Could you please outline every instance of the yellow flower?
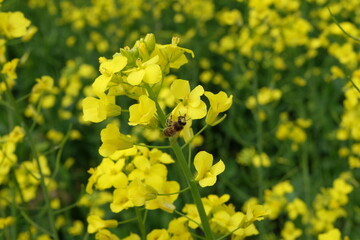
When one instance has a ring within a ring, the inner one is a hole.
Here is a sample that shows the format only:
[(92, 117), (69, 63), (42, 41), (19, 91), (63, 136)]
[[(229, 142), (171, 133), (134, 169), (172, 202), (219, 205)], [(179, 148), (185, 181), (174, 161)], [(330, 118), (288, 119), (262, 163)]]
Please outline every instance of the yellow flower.
[(250, 109), (254, 109), (256, 106), (258, 100), (258, 102), (259, 105), (265, 105), (271, 102), (276, 101), (280, 99), (282, 95), (282, 92), (278, 89), (272, 89), (265, 87), (264, 87), (260, 89), (259, 90), (257, 94), (257, 100), (256, 97), (254, 96), (250, 96), (246, 101), (246, 107)]
[(0, 218), (0, 229), (3, 229), (8, 226), (12, 225), (15, 221), (15, 219), (13, 217), (9, 216), (5, 218)]
[(121, 107), (115, 104), (115, 96), (107, 96), (105, 95), (99, 99), (92, 97), (87, 97), (82, 101), (83, 109), (83, 120), (97, 123), (102, 121), (109, 117), (117, 116), (120, 115), (121, 111)]
[(120, 238), (119, 238), (114, 234), (109, 231), (110, 230), (104, 229), (102, 229), (98, 231), (95, 235), (95, 239), (98, 240), (120, 240)]
[(30, 26), (27, 30), (26, 34), (23, 36), (21, 40), (24, 42), (27, 42), (31, 40), (36, 33), (37, 33), (38, 29), (36, 26)]
[(102, 144), (99, 149), (99, 152), (101, 156), (107, 157), (114, 153), (115, 151), (120, 150), (131, 148), (133, 146), (133, 142), (131, 138), (131, 137), (125, 135), (120, 133), (119, 127), (114, 123), (109, 123), (106, 127), (106, 128), (101, 131), (101, 138)]
[(109, 83), (112, 79), (113, 75), (119, 72), (126, 66), (127, 62), (127, 58), (121, 55), (115, 55), (112, 60), (111, 58), (110, 60), (106, 59), (102, 59), (100, 65), (99, 70), (101, 73), (101, 75), (95, 79), (94, 83), (92, 84), (92, 88), (94, 93), (101, 98), (105, 96), (104, 92), (107, 90)]
[(188, 240), (192, 239), (191, 235), (186, 224), (187, 220), (185, 217), (179, 217), (181, 218), (176, 218), (172, 220), (169, 222), (168, 231), (171, 235), (172, 233), (172, 238), (175, 240), (180, 240), (185, 239), (183, 240)]
[(255, 221), (263, 220), (265, 218), (263, 217), (269, 214), (269, 213), (268, 209), (262, 205), (249, 205), (247, 210), (246, 217), (246, 221), (249, 223), (251, 223)]
[(118, 188), (120, 189), (115, 189), (115, 191), (113, 193), (113, 202), (110, 204), (110, 208), (112, 212), (117, 213), (121, 212), (122, 210), (127, 209), (134, 206), (134, 205), (131, 201), (128, 196), (128, 189), (126, 188)]
[(152, 55), (159, 55), (159, 61), (158, 63), (166, 75), (169, 71), (171, 67), (177, 69), (188, 62), (188, 61), (184, 53), (190, 53), (194, 59), (194, 54), (191, 50), (183, 48), (177, 46), (180, 41), (181, 40), (177, 37), (173, 37), (172, 39), (172, 43), (170, 44), (164, 45), (156, 44), (156, 47)]
[(197, 173), (195, 179), (197, 182), (198, 180), (201, 187), (212, 186), (216, 183), (217, 177), (217, 176), (225, 170), (225, 166), (222, 160), (221, 160), (213, 166), (213, 156), (205, 151), (201, 151), (195, 156), (194, 163)]
[(91, 215), (87, 217), (88, 226), (87, 231), (91, 234), (97, 232), (102, 229), (107, 228), (117, 227), (118, 223), (116, 220), (104, 220), (99, 217), (100, 216), (93, 215)]
[(78, 220), (76, 220), (72, 223), (74, 224), (67, 229), (67, 230), (70, 235), (77, 236), (81, 234), (82, 234), (83, 229), (84, 225), (82, 221)]
[[(193, 229), (194, 229), (198, 228), (201, 221), (198, 211), (195, 204), (185, 204), (184, 208), (181, 210), (185, 213), (187, 218), (192, 220), (193, 221), (188, 221), (188, 226)], [(205, 210), (206, 214), (210, 213), (211, 208), (209, 206), (205, 205)]]
[(155, 188), (158, 193), (163, 195), (159, 196), (155, 199), (147, 201), (146, 204), (146, 209), (150, 209), (151, 210), (156, 209), (160, 209), (167, 212), (172, 213), (176, 208), (173, 202), (178, 198), (178, 194), (173, 194), (180, 191), (180, 185), (175, 181), (163, 181), (160, 186), (159, 186)]
[(300, 199), (299, 198), (295, 198), (292, 202), (288, 203), (286, 207), (286, 210), (288, 213), (289, 218), (293, 220), (297, 218), (299, 214), (300, 215), (303, 215), (303, 221), (306, 220), (307, 214), (307, 207), (305, 203)]
[(100, 171), (100, 175), (98, 179), (97, 180), (97, 185), (96, 185), (99, 190), (102, 190), (113, 187), (118, 188), (122, 188), (127, 186), (128, 182), (127, 176), (122, 172), (122, 169), (125, 163), (125, 160), (123, 159), (118, 160), (116, 163), (110, 159), (106, 158), (105, 158), (98, 167), (96, 171)]
[(219, 123), (224, 119), (226, 115), (225, 114), (223, 118), (217, 119), (218, 114), (226, 111), (230, 108), (232, 104), (232, 100), (233, 96), (228, 97), (226, 93), (222, 91), (221, 90), (218, 94), (214, 94), (210, 92), (206, 91), (204, 94), (209, 100), (210, 104), (210, 108), (207, 115), (206, 119), (206, 123), (213, 126)]
[(170, 237), (168, 231), (164, 229), (156, 229), (152, 230), (148, 235), (147, 233), (146, 239), (149, 240), (165, 240), (170, 239)]
[(15, 80), (17, 77), (16, 69), (19, 61), (18, 57), (10, 61), (5, 63), (2, 68), (1, 73), (5, 75), (5, 81), (7, 82), (1, 82), (0, 85), (0, 94), (3, 90), (4, 92), (7, 88), (12, 89), (15, 84)]
[(260, 153), (262, 154), (257, 154), (254, 156), (253, 156), (252, 160), (252, 164), (256, 167), (261, 167), (259, 166), (268, 167), (272, 164), (271, 163), (269, 156), (265, 153)]
[(32, 93), (38, 93), (38, 94), (43, 92), (52, 93), (57, 93), (58, 89), (55, 87), (54, 86), (54, 80), (52, 77), (48, 76), (42, 76), (41, 78), (37, 78), (36, 81), (37, 82), (32, 88)]
[(132, 85), (139, 85), (142, 81), (147, 83), (150, 84), (154, 84), (158, 82), (162, 79), (162, 72), (160, 67), (157, 63), (159, 58), (160, 57), (156, 56), (143, 63), (142, 64), (140, 59), (137, 62), (138, 67), (125, 72), (129, 72), (129, 74), (126, 81)]
[(111, 79), (111, 76), (103, 75), (103, 74), (97, 77), (92, 85), (92, 89), (94, 93), (95, 94), (99, 97), (101, 97), (105, 96), (105, 93), (104, 93), (108, 87), (108, 85)]
[(259, 234), (259, 233), (254, 224), (252, 224), (244, 228), (241, 228), (237, 230), (233, 233), (233, 239), (244, 239), (248, 236), (256, 235)]
[(4, 39), (0, 39), (0, 63), (3, 64), (6, 60), (6, 40)]
[(125, 56), (119, 55), (115, 55), (112, 60), (108, 60), (101, 62), (99, 69), (100, 73), (106, 76), (111, 76), (116, 73), (121, 71), (126, 65), (127, 63), (127, 59)]
[(229, 194), (225, 194), (220, 197), (216, 196), (218, 195), (211, 194), (206, 197), (208, 198), (202, 198), (202, 200), (203, 204), (208, 206), (212, 208), (213, 209), (217, 209), (227, 202), (230, 198), (230, 196)]
[(141, 239), (139, 235), (133, 233), (129, 233), (131, 234), (127, 237), (122, 239), (123, 240), (140, 240)]
[(6, 142), (10, 143), (8, 142), (16, 143), (22, 140), (25, 134), (25, 130), (21, 127), (19, 126), (15, 126), (11, 132), (6, 136), (5, 137)]
[(15, 58), (10, 61), (4, 64), (3, 69), (2, 67), (1, 73), (5, 74), (8, 81), (11, 81), (17, 78), (16, 69), (19, 62), (19, 59), (17, 58)]
[(144, 205), (146, 201), (154, 199), (157, 197), (157, 192), (155, 189), (139, 180), (140, 179), (135, 179), (129, 184), (128, 189), (128, 196), (129, 200), (133, 203), (134, 206), (142, 206)]
[(176, 99), (183, 100), (177, 106), (174, 110), (176, 115), (178, 111), (182, 114), (186, 114), (186, 116), (192, 119), (199, 119), (203, 118), (206, 114), (206, 104), (199, 98), (204, 94), (204, 90), (202, 86), (197, 86), (190, 92), (190, 85), (188, 81), (178, 79), (173, 82), (171, 86), (171, 91)]
[(96, 234), (95, 237), (96, 240), (120, 240), (120, 238), (119, 238), (114, 234), (109, 231), (110, 230), (104, 229), (99, 230)]
[(226, 111), (231, 107), (232, 103), (233, 96), (231, 95), (228, 97), (226, 93), (222, 91), (221, 90), (218, 94), (214, 94), (211, 92), (207, 91), (203, 94), (209, 99), (211, 108), (216, 112), (222, 112)]
[(232, 214), (224, 210), (220, 210), (215, 213), (212, 219), (213, 222), (230, 232), (234, 231), (236, 229), (240, 230), (239, 229), (243, 224), (245, 219), (245, 215), (241, 212), (236, 212)]
[(294, 240), (301, 236), (302, 234), (302, 230), (296, 228), (293, 222), (287, 221), (282, 231), (281, 232), (281, 236), (282, 236), (284, 240)]
[(149, 124), (154, 115), (156, 111), (156, 107), (155, 102), (151, 100), (148, 96), (144, 95), (143, 95), (139, 97), (139, 103), (134, 105), (130, 106), (129, 111), (130, 112), (129, 125), (133, 125), (132, 126), (140, 124), (146, 125)]
[(341, 240), (341, 233), (338, 228), (337, 230), (336, 228), (334, 229), (332, 229), (325, 233), (321, 234), (318, 235), (318, 240)]
[(143, 156), (136, 156), (133, 160), (132, 162), (136, 168), (129, 175), (129, 180), (132, 180), (137, 178), (141, 180), (144, 180), (146, 184), (148, 184), (152, 186), (161, 185), (166, 178), (167, 173), (167, 169), (164, 164), (158, 163), (154, 163), (152, 164), (147, 157)]
[(25, 18), (23, 13), (18, 11), (19, 12), (0, 12), (0, 35), (4, 35), (9, 39), (21, 37), (26, 35), (27, 31), (27, 27), (32, 23), (27, 19)]

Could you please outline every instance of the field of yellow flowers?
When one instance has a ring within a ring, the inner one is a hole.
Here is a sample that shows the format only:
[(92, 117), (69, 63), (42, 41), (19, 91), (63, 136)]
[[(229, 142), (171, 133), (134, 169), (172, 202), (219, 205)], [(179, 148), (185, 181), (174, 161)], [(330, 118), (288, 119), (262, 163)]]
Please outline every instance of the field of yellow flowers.
[(191, 0), (0, 0), (0, 240), (72, 240), (81, 239), (120, 240), (258, 239), (263, 240), (357, 240), (360, 236), (360, 4), (359, 0)]

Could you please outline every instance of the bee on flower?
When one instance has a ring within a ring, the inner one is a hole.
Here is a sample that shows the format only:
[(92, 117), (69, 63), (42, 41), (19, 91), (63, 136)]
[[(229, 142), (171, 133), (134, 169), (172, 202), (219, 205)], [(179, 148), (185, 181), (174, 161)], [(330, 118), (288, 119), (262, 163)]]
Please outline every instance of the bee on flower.
[(166, 127), (163, 131), (164, 135), (167, 137), (172, 137), (179, 133), (183, 129), (187, 122), (186, 117), (186, 113), (185, 115), (181, 115), (177, 117), (179, 118), (175, 121), (172, 120), (172, 116), (169, 117), (166, 122)]

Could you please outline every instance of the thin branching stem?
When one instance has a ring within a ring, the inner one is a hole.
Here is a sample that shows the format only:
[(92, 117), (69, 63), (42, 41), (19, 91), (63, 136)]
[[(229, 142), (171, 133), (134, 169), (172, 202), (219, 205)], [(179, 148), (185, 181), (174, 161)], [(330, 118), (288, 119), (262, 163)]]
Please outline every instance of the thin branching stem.
[[(185, 177), (187, 183), (190, 188), (190, 191), (192, 195), (193, 200), (197, 208), (201, 221), (201, 225), (205, 235), (206, 239), (210, 240), (214, 239), (211, 229), (209, 221), (203, 204), (201, 198), (199, 190), (196, 182), (190, 169), (187, 164), (187, 162), (182, 151), (182, 149), (177, 142), (171, 146), (174, 153), (176, 157), (177, 161), (176, 161)], [(165, 127), (166, 117), (158, 102), (156, 101), (156, 97), (152, 91), (151, 87), (147, 86), (147, 90), (150, 98), (154, 100), (156, 105), (158, 117), (161, 122), (162, 126)]]
[[(24, 122), (21, 115), (18, 110), (17, 103), (8, 86), (6, 86), (6, 91), (8, 99), (10, 103), (14, 108), (14, 116), (17, 122), (22, 123), (22, 125), (25, 131), (25, 135), (28, 140), (34, 160), (39, 172), (40, 178), (40, 183), (42, 191), (43, 196), (45, 201), (45, 208), (47, 209), (48, 219), (48, 223), (51, 230), (49, 231), (49, 235), (55, 240), (59, 240), (58, 234), (55, 226), (54, 213), (50, 205), (50, 197), (45, 181), (45, 177), (43, 173), (42, 168), (37, 150), (35, 146), (34, 141), (32, 138), (31, 132), (27, 125)], [(24, 218), (27, 217), (24, 213), (25, 212), (20, 212)]]

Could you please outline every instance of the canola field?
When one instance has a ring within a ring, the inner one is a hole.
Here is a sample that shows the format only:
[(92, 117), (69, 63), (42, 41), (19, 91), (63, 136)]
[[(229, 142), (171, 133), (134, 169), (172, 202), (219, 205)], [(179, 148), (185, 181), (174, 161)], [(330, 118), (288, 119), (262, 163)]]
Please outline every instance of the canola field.
[(197, 0), (0, 0), (0, 240), (75, 240), (79, 239), (120, 240), (225, 240), (356, 240), (360, 239), (360, 4), (359, 0)]

